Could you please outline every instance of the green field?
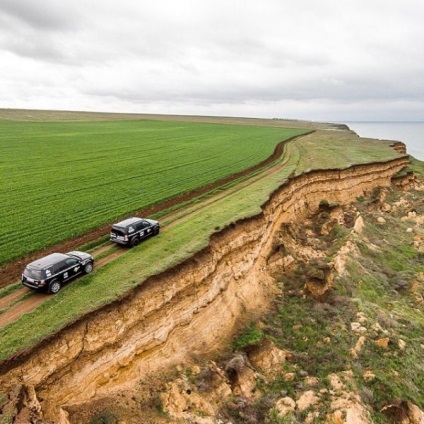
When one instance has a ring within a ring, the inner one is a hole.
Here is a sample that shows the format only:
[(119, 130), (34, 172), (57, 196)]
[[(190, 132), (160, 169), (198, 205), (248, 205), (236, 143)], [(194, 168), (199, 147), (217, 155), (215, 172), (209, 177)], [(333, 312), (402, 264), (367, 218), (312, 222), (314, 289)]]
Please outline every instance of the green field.
[(251, 167), (270, 156), (278, 142), (308, 131), (303, 129), (298, 129), (164, 121), (35, 122), (0, 120), (0, 142), (2, 153), (0, 158), (1, 180), (0, 194), (2, 201), (0, 216), (2, 224), (2, 237), (0, 241), (0, 264), (85, 232), (91, 229), (173, 196), (189, 191)]

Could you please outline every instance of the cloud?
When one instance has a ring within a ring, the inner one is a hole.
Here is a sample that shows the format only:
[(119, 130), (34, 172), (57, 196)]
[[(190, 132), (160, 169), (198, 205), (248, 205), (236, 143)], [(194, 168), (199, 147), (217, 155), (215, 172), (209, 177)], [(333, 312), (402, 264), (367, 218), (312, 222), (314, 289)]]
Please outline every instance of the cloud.
[(2, 0), (0, 3), (0, 14), (2, 17), (2, 22), (5, 23), (7, 19), (11, 19), (22, 25), (23, 24), (31, 28), (42, 31), (62, 31), (74, 28), (78, 15), (75, 9), (68, 7), (65, 2), (58, 2), (54, 0), (43, 0), (35, 2), (31, 0)]
[(348, 0), (344, 2), (303, 0), (295, 2), (239, 0), (217, 0), (211, 3), (190, 0), (153, 2), (130, 0), (95, 0), (60, 2), (53, 0), (3, 0), (0, 4), (0, 86), (2, 93), (0, 107), (18, 107), (132, 111), (139, 112), (233, 114), (271, 117), (294, 113), (335, 120), (342, 116), (362, 115), (365, 107), (375, 116), (402, 114), (407, 110), (414, 119), (421, 116), (424, 99), (424, 31), (421, 21), (424, 11), (424, 4), (419, 0), (410, 0), (400, 6), (397, 0)]

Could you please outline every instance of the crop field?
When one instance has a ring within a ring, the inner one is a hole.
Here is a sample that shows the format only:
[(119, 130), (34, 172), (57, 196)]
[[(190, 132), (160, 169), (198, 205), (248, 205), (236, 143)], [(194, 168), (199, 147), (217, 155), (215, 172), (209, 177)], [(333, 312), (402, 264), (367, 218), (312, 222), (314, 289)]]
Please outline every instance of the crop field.
[(173, 196), (186, 192), (241, 171), (258, 163), (270, 156), (279, 142), (308, 131), (298, 129), (165, 121), (38, 122), (0, 120), (0, 142), (2, 153), (0, 158), (1, 180), (0, 192), (2, 203), (0, 214), (2, 225), (2, 237), (0, 241), (0, 264), (85, 232), (91, 229)]

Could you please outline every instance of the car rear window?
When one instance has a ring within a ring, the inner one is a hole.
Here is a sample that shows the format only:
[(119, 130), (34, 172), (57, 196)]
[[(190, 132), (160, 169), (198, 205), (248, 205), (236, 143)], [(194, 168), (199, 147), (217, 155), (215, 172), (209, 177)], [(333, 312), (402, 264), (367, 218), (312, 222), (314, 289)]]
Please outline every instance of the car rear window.
[(24, 271), (24, 276), (35, 280), (41, 280), (43, 277), (43, 270), (38, 269), (29, 267), (26, 267)]
[(120, 228), (113, 227), (111, 231), (113, 233), (117, 235), (124, 236), (126, 234), (124, 229)]

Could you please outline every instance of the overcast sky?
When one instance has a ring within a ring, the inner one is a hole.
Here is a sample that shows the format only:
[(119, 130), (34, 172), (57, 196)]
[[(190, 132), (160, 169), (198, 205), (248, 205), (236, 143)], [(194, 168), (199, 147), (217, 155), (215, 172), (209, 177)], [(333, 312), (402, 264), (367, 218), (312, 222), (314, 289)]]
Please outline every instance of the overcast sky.
[(191, 0), (119, 0), (0, 0), (0, 107), (121, 112), (240, 116), (338, 121), (363, 120), (424, 120), (424, 0), (418, 0)]

